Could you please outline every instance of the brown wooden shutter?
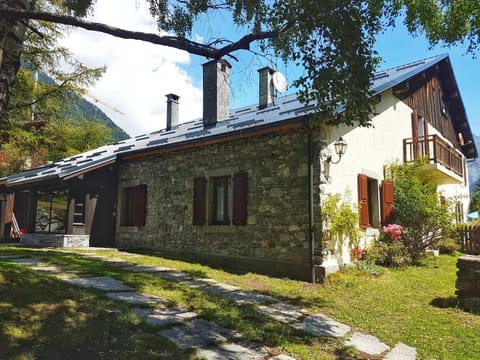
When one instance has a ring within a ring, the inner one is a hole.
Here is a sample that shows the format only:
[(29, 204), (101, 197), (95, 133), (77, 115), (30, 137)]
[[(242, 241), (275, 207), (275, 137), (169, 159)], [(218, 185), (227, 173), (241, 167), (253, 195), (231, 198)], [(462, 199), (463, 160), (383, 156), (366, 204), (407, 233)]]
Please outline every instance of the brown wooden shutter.
[(193, 225), (204, 225), (206, 218), (206, 179), (202, 177), (200, 178), (194, 178), (194, 183), (193, 204)]
[(146, 195), (147, 185), (139, 185), (135, 187), (134, 193), (135, 191), (134, 198), (134, 225), (138, 227), (145, 226), (146, 220)]
[(365, 228), (370, 226), (369, 219), (368, 196), (368, 180), (367, 176), (362, 174), (358, 174), (357, 181), (358, 179), (358, 190), (359, 212), (360, 214), (359, 219), (359, 223), (360, 227)]
[(394, 186), (392, 181), (388, 181), (382, 180), (381, 199), (382, 223), (383, 227), (390, 223), (391, 223), (391, 217), (394, 206)]
[(246, 225), (247, 221), (247, 197), (248, 193), (247, 180), (247, 172), (241, 172), (233, 175), (233, 214), (232, 221), (233, 225)]
[(7, 194), (6, 199), (6, 205), (5, 214), (4, 223), (7, 224), (12, 222), (14, 206), (14, 193), (9, 193), (11, 194)]

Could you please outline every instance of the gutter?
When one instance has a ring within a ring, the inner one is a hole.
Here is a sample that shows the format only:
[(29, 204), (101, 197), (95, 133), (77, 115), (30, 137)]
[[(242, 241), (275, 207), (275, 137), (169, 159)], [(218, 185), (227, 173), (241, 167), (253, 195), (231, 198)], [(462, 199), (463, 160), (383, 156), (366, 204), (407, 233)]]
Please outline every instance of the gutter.
[(308, 134), (308, 216), (308, 227), (309, 249), (310, 261), (311, 281), (314, 285), (316, 282), (315, 259), (315, 245), (314, 222), (314, 202), (313, 195), (314, 197), (313, 180), (313, 130), (309, 127), (307, 128)]

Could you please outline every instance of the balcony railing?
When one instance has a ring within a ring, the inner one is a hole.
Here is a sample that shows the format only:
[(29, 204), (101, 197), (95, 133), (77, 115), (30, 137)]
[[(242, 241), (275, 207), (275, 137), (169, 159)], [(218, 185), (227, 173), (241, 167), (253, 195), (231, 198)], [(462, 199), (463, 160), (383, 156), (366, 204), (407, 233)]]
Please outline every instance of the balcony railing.
[(425, 159), (430, 164), (438, 164), (442, 165), (447, 169), (462, 177), (463, 177), (463, 163), (462, 156), (460, 152), (437, 135), (430, 135), (432, 136), (405, 139), (403, 140), (404, 162), (411, 162), (416, 160)]

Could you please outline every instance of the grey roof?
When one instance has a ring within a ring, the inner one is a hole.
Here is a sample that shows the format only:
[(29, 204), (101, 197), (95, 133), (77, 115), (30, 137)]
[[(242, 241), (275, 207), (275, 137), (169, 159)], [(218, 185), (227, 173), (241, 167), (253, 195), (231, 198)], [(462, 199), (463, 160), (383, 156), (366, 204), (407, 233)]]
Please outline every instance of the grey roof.
[[(202, 118), (181, 124), (168, 131), (165, 129), (147, 134), (140, 135), (114, 144), (105, 146), (61, 160), (56, 162), (5, 178), (7, 185), (17, 185), (53, 179), (64, 179), (114, 161), (121, 155), (168, 147), (173, 147), (177, 145), (246, 132), (263, 128), (270, 127), (297, 120), (301, 116), (315, 112), (317, 106), (313, 105), (306, 106), (299, 101), (295, 95), (290, 95), (276, 99), (273, 105), (260, 110), (257, 105), (254, 105), (232, 110), (229, 118), (218, 122), (215, 126), (204, 128)], [(372, 90), (374, 94), (378, 94), (418, 74), (448, 57), (448, 55), (440, 55), (434, 57), (376, 73), (372, 83)]]

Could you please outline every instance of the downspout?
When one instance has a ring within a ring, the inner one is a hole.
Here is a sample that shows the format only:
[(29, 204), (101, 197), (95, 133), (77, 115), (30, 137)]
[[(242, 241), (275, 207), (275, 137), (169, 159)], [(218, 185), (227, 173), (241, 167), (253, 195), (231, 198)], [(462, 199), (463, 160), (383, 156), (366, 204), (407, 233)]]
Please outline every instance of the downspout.
[(314, 197), (313, 178), (313, 132), (310, 126), (307, 125), (308, 137), (308, 216), (308, 223), (309, 251), (310, 259), (311, 281), (313, 284), (316, 283), (315, 258), (315, 245), (314, 222), (314, 202), (313, 195)]

